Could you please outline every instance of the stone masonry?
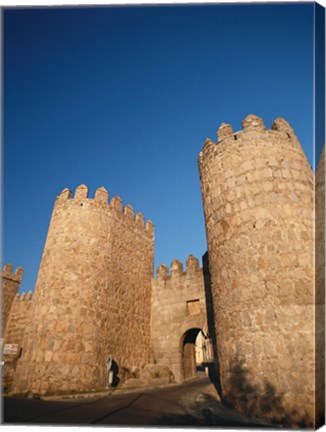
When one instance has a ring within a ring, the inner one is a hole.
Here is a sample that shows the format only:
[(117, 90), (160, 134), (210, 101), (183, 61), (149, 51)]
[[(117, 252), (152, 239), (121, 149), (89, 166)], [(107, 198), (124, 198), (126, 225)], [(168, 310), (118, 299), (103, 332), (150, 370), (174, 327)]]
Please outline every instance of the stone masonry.
[(314, 205), (313, 201), (314, 177), (300, 144), (289, 124), (282, 118), (275, 119), (271, 130), (266, 129), (262, 119), (250, 114), (243, 122), (243, 130), (235, 133), (229, 124), (222, 124), (218, 131), (218, 144), (208, 139), (199, 157), (199, 165), (207, 238), (218, 353), (223, 397), (239, 410), (246, 411), (271, 419), (286, 413), (294, 418), (314, 420), (314, 368), (315, 356), (314, 333), (314, 290), (313, 233)]
[(13, 269), (11, 264), (6, 264), (3, 269), (1, 277), (2, 277), (2, 317), (1, 328), (2, 330), (1, 337), (3, 337), (5, 332), (10, 314), (11, 308), (15, 298), (17, 296), (23, 274), (23, 269), (19, 267), (13, 274)]
[(231, 125), (222, 123), (218, 131), (218, 142), (207, 139), (199, 158), (199, 167), (208, 251), (204, 254), (203, 270), (194, 256), (188, 256), (185, 272), (179, 260), (172, 261), (170, 268), (160, 265), (154, 278), (154, 225), (139, 213), (135, 215), (131, 205), (123, 206), (119, 196), (108, 201), (108, 192), (102, 187), (97, 190), (93, 199), (88, 197), (88, 187), (80, 185), (73, 196), (67, 188), (56, 198), (34, 293), (17, 295), (23, 271), (20, 267), (14, 274), (11, 265), (6, 265), (2, 273), (2, 332), (4, 344), (18, 344), (22, 349), (16, 357), (4, 357), (3, 381), (12, 394), (47, 394), (86, 391), (105, 388), (108, 384), (107, 362), (110, 355), (114, 359), (116, 377), (123, 383), (145, 382), (149, 376), (161, 371), (168, 383), (174, 377), (178, 383), (192, 376), (196, 366), (194, 343), (199, 333), (213, 343), (214, 360), (210, 357), (214, 379), (222, 400), (238, 411), (271, 421), (299, 426), (318, 424), (324, 413), (324, 293), (325, 275), (324, 271), (325, 165), (323, 150), (315, 178), (293, 129), (283, 118), (277, 118), (268, 130), (259, 116), (249, 115), (243, 122), (243, 130), (234, 133)]
[(121, 199), (115, 196), (108, 205), (108, 193), (103, 187), (97, 190), (94, 199), (88, 198), (88, 188), (83, 185), (76, 189), (74, 199), (66, 188), (56, 200), (37, 280), (31, 313), (34, 318), (30, 322), (25, 342), (25, 353), (17, 367), (12, 391), (17, 392), (27, 390), (41, 394), (61, 391), (82, 391), (105, 387), (107, 383), (107, 361), (110, 354), (119, 366), (120, 378), (134, 367), (143, 367), (150, 359), (151, 278), (153, 273), (154, 235), (153, 224), (149, 221), (145, 223), (141, 213), (135, 216), (131, 206), (122, 207)]
[(29, 293), (17, 294), (13, 301), (3, 342), (3, 346), (7, 343), (14, 343), (18, 345), (17, 355), (3, 355), (4, 364), (2, 374), (3, 383), (5, 388), (11, 388), (16, 371), (17, 364), (21, 357), (24, 344), (24, 339), (26, 335), (26, 331), (29, 327), (31, 318), (32, 292)]
[(322, 417), (325, 407), (325, 149), (324, 147), (317, 167), (316, 173), (315, 200), (315, 257), (316, 274), (315, 291), (315, 330), (316, 334), (315, 338), (316, 348), (316, 369), (315, 379), (316, 391), (316, 399), (315, 414), (317, 419)]
[(152, 306), (152, 346), (154, 359), (156, 362), (168, 365), (171, 369), (177, 382), (183, 381), (184, 377), (183, 357), (182, 346), (184, 338), (187, 332), (192, 329), (200, 329), (207, 333), (207, 322), (205, 292), (204, 284), (203, 271), (200, 267), (198, 259), (190, 255), (187, 260), (186, 265), (186, 271), (183, 271), (183, 267), (181, 262), (175, 259), (171, 264), (169, 273), (169, 268), (162, 264), (158, 267), (156, 279), (153, 279)]

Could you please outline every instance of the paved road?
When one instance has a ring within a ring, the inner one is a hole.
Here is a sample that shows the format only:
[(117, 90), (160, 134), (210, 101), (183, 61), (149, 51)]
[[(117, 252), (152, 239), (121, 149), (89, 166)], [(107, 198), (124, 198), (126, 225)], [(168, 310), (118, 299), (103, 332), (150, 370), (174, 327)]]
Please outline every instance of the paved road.
[(219, 402), (205, 391), (211, 387), (209, 379), (205, 378), (179, 385), (175, 385), (159, 389), (147, 390), (68, 401), (38, 400), (23, 398), (14, 398), (4, 397), (3, 412), (3, 417), (2, 421), (6, 424), (96, 425), (144, 426), (148, 425), (204, 426), (222, 426), (227, 427), (238, 426), (247, 428), (251, 426), (262, 426), (247, 423), (224, 410)]

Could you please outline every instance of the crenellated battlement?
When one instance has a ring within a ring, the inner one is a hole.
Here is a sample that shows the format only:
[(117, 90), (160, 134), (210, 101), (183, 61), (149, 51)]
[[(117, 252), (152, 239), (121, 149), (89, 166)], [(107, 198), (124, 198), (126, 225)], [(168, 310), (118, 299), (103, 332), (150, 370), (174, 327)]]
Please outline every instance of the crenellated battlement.
[(5, 265), (2, 272), (1, 271), (1, 276), (2, 278), (11, 280), (15, 282), (20, 283), (22, 279), (23, 275), (23, 271), (24, 271), (22, 267), (18, 267), (15, 271), (14, 273), (13, 269), (13, 265), (9, 263)]
[(233, 135), (233, 129), (231, 125), (226, 123), (222, 123), (219, 128), (217, 132), (218, 143), (219, 142), (220, 142), (224, 139)]
[(191, 255), (189, 255), (186, 261), (186, 271), (195, 271), (200, 269), (200, 266), (199, 261), (195, 256)]
[(33, 293), (34, 292), (30, 291), (27, 293), (17, 294), (15, 301), (18, 302), (31, 301), (33, 298)]
[[(228, 150), (228, 148), (239, 146), (245, 144), (243, 140), (249, 141), (251, 145), (259, 146), (272, 145), (276, 142), (276, 145), (284, 145), (285, 141), (287, 146), (291, 145), (301, 151), (302, 151), (301, 145), (298, 140), (291, 126), (284, 118), (280, 117), (274, 120), (270, 129), (267, 129), (262, 119), (254, 114), (249, 114), (242, 122), (242, 130), (234, 132), (232, 125), (225, 123), (221, 124), (217, 131), (217, 142), (209, 138), (206, 139), (202, 150), (199, 155), (199, 166), (201, 166), (204, 160), (209, 159)], [(273, 144), (270, 144), (272, 140)]]
[(243, 131), (258, 130), (266, 130), (265, 124), (261, 118), (253, 114), (249, 114), (242, 122)]
[(171, 276), (174, 276), (183, 274), (183, 265), (178, 259), (174, 259), (170, 265), (170, 272)]
[(165, 280), (170, 276), (169, 272), (169, 268), (165, 265), (164, 264), (160, 264), (157, 269), (157, 279), (160, 280)]
[(130, 205), (126, 205), (123, 210), (123, 213), (129, 220), (133, 220), (135, 215), (134, 212), (133, 207)]
[(5, 332), (11, 309), (20, 287), (20, 285), (23, 275), (23, 268), (19, 267), (13, 272), (13, 266), (10, 262), (4, 266), (4, 267), (0, 274), (1, 278), (2, 300), (2, 311), (1, 320), (2, 322), (1, 331)]
[(123, 204), (121, 198), (118, 196), (116, 196), (112, 198), (110, 204), (111, 208), (118, 212), (118, 213), (122, 214), (123, 212)]
[(76, 188), (74, 198), (77, 200), (87, 199), (88, 198), (88, 194), (89, 190), (87, 186), (83, 184)]
[(57, 197), (55, 206), (58, 211), (70, 204), (87, 207), (95, 207), (102, 208), (106, 211), (111, 211), (118, 217), (120, 217), (129, 222), (133, 222), (137, 228), (142, 229), (150, 235), (154, 235), (154, 224), (149, 220), (145, 221), (144, 216), (140, 213), (135, 214), (133, 207), (129, 204), (124, 206), (122, 201), (119, 196), (112, 197), (109, 202), (109, 193), (103, 186), (96, 189), (95, 193), (93, 198), (89, 196), (89, 189), (86, 185), (82, 184), (75, 189), (74, 193), (66, 187)]
[(103, 203), (107, 203), (108, 202), (109, 194), (107, 190), (103, 187), (101, 187), (97, 189), (95, 193), (95, 201)]
[(185, 275), (201, 270), (199, 262), (197, 258), (192, 255), (189, 255), (186, 261), (186, 271), (184, 271), (182, 263), (178, 259), (174, 259), (171, 263), (169, 269), (165, 264), (160, 264), (157, 269), (156, 276), (155, 280), (166, 280), (170, 278), (181, 277), (179, 276)]

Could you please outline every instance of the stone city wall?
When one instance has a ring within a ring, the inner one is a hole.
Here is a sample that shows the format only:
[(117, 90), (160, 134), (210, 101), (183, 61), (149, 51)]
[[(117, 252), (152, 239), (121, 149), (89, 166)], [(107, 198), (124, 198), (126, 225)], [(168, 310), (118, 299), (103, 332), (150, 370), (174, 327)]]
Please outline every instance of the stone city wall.
[[(135, 216), (130, 204), (124, 207), (120, 198), (115, 196), (108, 203), (108, 192), (103, 188), (98, 188), (93, 199), (88, 197), (88, 188), (82, 184), (73, 194), (66, 188), (56, 199), (32, 302), (29, 296), (17, 296), (23, 269), (12, 272), (12, 265), (7, 265), (2, 274), (3, 304), (2, 313), (6, 339), (10, 343), (19, 343), (23, 349), (7, 376), (12, 383), (12, 395), (27, 392), (46, 394), (105, 388), (108, 377), (106, 365), (109, 356), (113, 357), (120, 382), (135, 378), (135, 372), (153, 370), (162, 364), (171, 368), (178, 383), (185, 378), (185, 359), (191, 363), (194, 342), (198, 330), (209, 331), (215, 344), (214, 364), (220, 378), (216, 380), (224, 401), (241, 411), (271, 420), (293, 419), (293, 424), (312, 426), (315, 414), (323, 411), (324, 356), (315, 355), (316, 347), (319, 354), (324, 340), (324, 152), (316, 172), (316, 194), (314, 198), (314, 176), (294, 131), (284, 119), (277, 118), (269, 131), (260, 118), (250, 115), (243, 122), (243, 130), (235, 132), (229, 124), (222, 124), (218, 131), (218, 144), (208, 139), (199, 157), (199, 165), (208, 249), (204, 262), (205, 274), (194, 256), (188, 256), (185, 272), (179, 260), (174, 260), (169, 268), (159, 265), (156, 278), (152, 280), (154, 255), (154, 225), (139, 213)], [(316, 258), (313, 252), (314, 222), (314, 203), (316, 207)]]
[(183, 271), (182, 263), (175, 259), (171, 264), (169, 274), (169, 269), (164, 265), (160, 265), (157, 270), (157, 277), (153, 279), (152, 306), (152, 342), (153, 354), (155, 362), (167, 365), (172, 369), (176, 382), (182, 382), (184, 378), (182, 355), (183, 340), (187, 331), (195, 328), (204, 330), (207, 334), (207, 324), (206, 311), (205, 292), (203, 272), (199, 265), (198, 259), (190, 255), (187, 260), (186, 267), (186, 271)]
[(4, 342), (18, 344), (22, 346), (24, 335), (25, 330), (31, 318), (30, 312), (32, 303), (33, 294), (34, 293), (31, 292), (27, 293), (17, 294), (13, 302), (8, 322), (4, 336)]
[(27, 293), (22, 293), (21, 295), (17, 294), (12, 304), (8, 321), (3, 341), (3, 348), (8, 344), (13, 344), (18, 345), (18, 349), (17, 354), (13, 355), (3, 354), (2, 359), (4, 362), (2, 373), (2, 384), (6, 390), (10, 390), (12, 385), (13, 380), (17, 364), (25, 348), (24, 345), (24, 337), (27, 328), (28, 330), (31, 317), (32, 292)]
[[(88, 198), (88, 188), (83, 185), (77, 188), (73, 199), (69, 190), (65, 189), (56, 200), (36, 284), (32, 312), (33, 316), (28, 333), (25, 352), (17, 367), (13, 391), (20, 392), (28, 390), (40, 394), (104, 388), (107, 384), (107, 372), (106, 365), (109, 354), (113, 356), (122, 373), (130, 367), (142, 365), (150, 356), (150, 303), (154, 229), (150, 220), (145, 224), (141, 213), (134, 218), (131, 206), (126, 206), (122, 212), (121, 198), (115, 197), (108, 204), (108, 192), (103, 188), (97, 189), (94, 199)], [(140, 348), (136, 349), (135, 340), (139, 341)]]
[(19, 266), (14, 273), (12, 264), (6, 264), (1, 274), (2, 311), (1, 334), (3, 338), (9, 317), (11, 308), (14, 300), (18, 293), (23, 274), (23, 269)]
[[(151, 360), (151, 284), (154, 267), (154, 226), (150, 220), (145, 223), (141, 212), (135, 216), (131, 206), (126, 206), (121, 217), (122, 202), (117, 199), (114, 203), (114, 212), (116, 220), (111, 229), (111, 252), (109, 272), (110, 278), (110, 292), (105, 307), (109, 308), (110, 312), (108, 322), (107, 337), (108, 351), (118, 363), (120, 380), (130, 377), (133, 369), (144, 367)], [(118, 223), (122, 219), (123, 223)]]
[(218, 144), (208, 139), (199, 157), (199, 166), (205, 218), (218, 350), (221, 382), (224, 399), (235, 405), (238, 410), (249, 411), (262, 417), (291, 415), (298, 421), (308, 421), (311, 425), (314, 415), (314, 288), (313, 237), (313, 202), (314, 176), (296, 136), (289, 124), (282, 118), (275, 119), (271, 130), (267, 130), (260, 118), (250, 115), (243, 122), (243, 130), (235, 133), (230, 125), (222, 124), (218, 131)]

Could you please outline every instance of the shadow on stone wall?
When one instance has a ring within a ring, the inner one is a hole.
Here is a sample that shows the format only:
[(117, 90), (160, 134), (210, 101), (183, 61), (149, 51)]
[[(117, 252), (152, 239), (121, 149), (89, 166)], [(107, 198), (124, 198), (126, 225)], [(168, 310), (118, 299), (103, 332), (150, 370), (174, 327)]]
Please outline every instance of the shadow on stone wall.
[(228, 395), (223, 395), (223, 402), (229, 409), (234, 409), (247, 417), (252, 417), (265, 420), (272, 424), (279, 425), (288, 428), (310, 428), (314, 426), (307, 417), (303, 417), (294, 409), (290, 411), (285, 408), (283, 401), (283, 395), (277, 392), (274, 386), (266, 380), (265, 380), (262, 386), (251, 382), (249, 371), (243, 365), (241, 361), (235, 361), (230, 369), (230, 376), (226, 386), (228, 390)]
[(250, 382), (249, 373), (240, 363), (234, 363), (231, 369), (231, 374), (228, 384), (229, 391), (232, 396), (224, 397), (223, 403), (217, 400), (216, 396), (209, 394), (200, 394), (196, 402), (190, 405), (185, 413), (166, 415), (162, 416), (156, 424), (162, 426), (176, 426), (237, 428), (280, 429), (310, 429), (314, 427), (307, 418), (300, 417), (295, 410), (287, 411), (283, 404), (282, 395), (278, 394), (273, 386), (266, 381), (263, 386), (254, 385)]
[(294, 409), (290, 412), (285, 408), (282, 394), (278, 394), (274, 386), (266, 380), (262, 386), (252, 383), (250, 379), (249, 372), (244, 366), (241, 361), (235, 360), (232, 365), (230, 371), (229, 379), (225, 386), (228, 390), (227, 395), (222, 392), (216, 335), (216, 331), (214, 315), (210, 273), (209, 270), (209, 260), (208, 251), (202, 257), (203, 263), (204, 279), (206, 300), (208, 327), (209, 335), (213, 343), (214, 363), (209, 366), (209, 377), (225, 406), (231, 409), (235, 409), (247, 417), (254, 417), (257, 419), (263, 419), (272, 424), (290, 428), (308, 428), (313, 427), (312, 422), (306, 417), (302, 417)]
[(209, 262), (208, 251), (202, 256), (203, 267), (204, 281), (206, 302), (207, 318), (208, 330), (209, 336), (212, 342), (213, 347), (214, 363), (208, 365), (209, 375), (210, 380), (214, 385), (221, 398), (222, 396), (222, 392), (220, 378), (220, 373), (218, 357), (218, 351), (216, 337), (216, 331), (214, 315), (212, 294), (211, 283), (211, 279), (209, 269)]
[(195, 427), (206, 427), (241, 428), (247, 429), (251, 428), (264, 429), (274, 429), (279, 427), (277, 426), (254, 420), (249, 421), (240, 415), (227, 409), (213, 396), (209, 394), (201, 394), (199, 400), (192, 404), (185, 413), (165, 415), (160, 418), (155, 425), (160, 426), (173, 426), (180, 427), (184, 426)]
[(116, 361), (114, 360), (112, 360), (112, 364), (111, 369), (113, 373), (112, 386), (112, 387), (116, 387), (118, 386), (120, 381), (119, 372), (119, 367)]

